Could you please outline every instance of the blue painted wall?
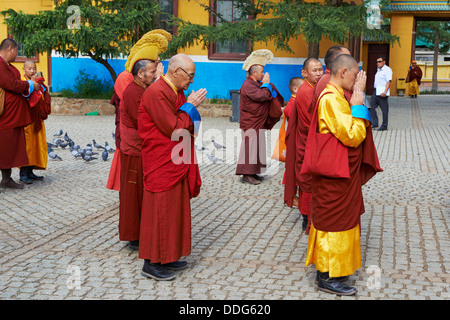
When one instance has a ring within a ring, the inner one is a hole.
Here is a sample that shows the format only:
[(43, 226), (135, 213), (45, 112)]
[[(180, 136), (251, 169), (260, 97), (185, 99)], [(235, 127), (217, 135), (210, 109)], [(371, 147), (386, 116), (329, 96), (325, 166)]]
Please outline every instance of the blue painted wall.
[[(242, 68), (242, 63), (199, 62), (196, 62), (196, 75), (193, 82), (188, 91), (202, 88), (206, 88), (208, 92), (207, 98), (230, 99), (230, 90), (239, 90), (246, 76), (246, 72)], [(104, 66), (88, 58), (70, 58), (52, 57), (52, 91), (58, 92), (64, 89), (68, 89), (72, 88), (80, 70), (84, 70), (88, 74), (97, 76), (97, 78), (111, 80), (111, 85), (113, 84), (109, 73)], [(270, 64), (265, 67), (265, 71), (269, 72), (271, 81), (279, 90), (285, 100), (289, 99), (291, 94), (288, 88), (288, 84), (290, 79), (295, 76), (300, 76), (301, 65), (290, 65)], [(125, 59), (116, 59), (109, 61), (118, 75), (124, 69)], [(168, 62), (163, 61), (166, 71)]]

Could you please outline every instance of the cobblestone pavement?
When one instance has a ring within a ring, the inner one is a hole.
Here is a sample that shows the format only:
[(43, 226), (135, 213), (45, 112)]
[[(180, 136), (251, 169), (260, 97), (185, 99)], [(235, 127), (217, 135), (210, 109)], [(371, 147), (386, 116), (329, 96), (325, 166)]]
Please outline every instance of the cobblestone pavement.
[[(118, 240), (118, 193), (105, 188), (112, 157), (105, 161), (100, 158), (89, 163), (74, 159), (68, 150), (55, 149), (63, 161), (49, 161), (44, 181), (28, 185), (21, 191), (0, 189), (0, 300), (50, 299), (92, 299), (237, 300), (326, 299), (332, 300), (425, 299), (449, 299), (450, 269), (449, 204), (449, 121), (450, 117), (449, 96), (421, 96), (416, 100), (394, 97), (390, 98), (389, 131), (373, 132), (381, 164), (384, 170), (363, 187), (366, 212), (362, 217), (362, 266), (349, 280), (359, 291), (355, 297), (340, 297), (320, 292), (314, 286), (315, 268), (304, 266), (308, 236), (302, 234), (299, 212), (284, 205), (282, 184), (283, 164), (270, 160), (265, 182), (257, 186), (242, 184), (234, 173), (240, 134), (237, 123), (230, 122), (228, 118), (205, 118), (198, 142), (210, 149), (199, 154), (203, 186), (200, 195), (192, 201), (192, 254), (186, 258), (191, 267), (179, 273), (175, 281), (157, 282), (140, 276), (143, 261), (137, 258), (137, 253)], [(62, 116), (52, 115), (46, 122), (48, 140), (52, 142), (54, 133), (62, 129), (78, 144), (84, 146), (92, 141), (113, 143), (114, 120), (113, 116)], [(227, 146), (226, 151), (215, 150), (213, 154), (226, 161), (212, 164), (205, 154), (212, 150), (211, 138)], [(267, 155), (272, 153), (277, 130), (268, 135)], [(13, 177), (18, 180), (18, 169), (13, 169)]]

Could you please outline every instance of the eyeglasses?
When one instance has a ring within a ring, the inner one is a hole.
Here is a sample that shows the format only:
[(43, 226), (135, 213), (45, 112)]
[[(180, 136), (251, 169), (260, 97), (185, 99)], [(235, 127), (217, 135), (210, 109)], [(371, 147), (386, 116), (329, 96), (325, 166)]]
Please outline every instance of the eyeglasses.
[(384, 60), (380, 60), (379, 62), (377, 59), (376, 63), (380, 63), (385, 61)]
[(195, 77), (195, 73), (193, 74), (188, 73), (187, 71), (180, 67), (178, 68), (180, 69), (186, 73), (189, 77), (191, 79), (193, 79)]

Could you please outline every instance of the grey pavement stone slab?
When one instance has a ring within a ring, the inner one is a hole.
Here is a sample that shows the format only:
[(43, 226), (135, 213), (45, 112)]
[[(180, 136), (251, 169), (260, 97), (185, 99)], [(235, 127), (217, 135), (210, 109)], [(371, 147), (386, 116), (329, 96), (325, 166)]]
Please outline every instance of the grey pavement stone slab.
[[(270, 159), (280, 123), (267, 136), (268, 166), (264, 182), (256, 187), (241, 183), (235, 172), (240, 140), (239, 124), (229, 122), (228, 118), (203, 118), (201, 137), (196, 141), (210, 150), (197, 152), (203, 184), (200, 195), (192, 201), (192, 254), (185, 258), (191, 267), (178, 273), (176, 280), (169, 282), (157, 282), (140, 276), (143, 261), (118, 238), (118, 193), (105, 188), (112, 157), (105, 162), (100, 159), (88, 163), (73, 158), (68, 150), (55, 149), (64, 161), (49, 160), (48, 169), (40, 173), (46, 178), (19, 191), (0, 189), (0, 300), (34, 299), (39, 300), (101, 299), (108, 300), (306, 300), (360, 300), (449, 299), (450, 278), (449, 193), (449, 125), (450, 113), (448, 96), (420, 96), (416, 101), (395, 97), (390, 98), (389, 131), (373, 133), (383, 171), (363, 187), (366, 213), (362, 216), (361, 232), (362, 267), (350, 277), (350, 283), (359, 289), (355, 297), (339, 297), (318, 291), (314, 283), (315, 271), (313, 266), (304, 267), (308, 237), (302, 233), (299, 211), (284, 206), (282, 178), (285, 165)], [(52, 114), (46, 122), (48, 140), (52, 141), (54, 133), (62, 129), (78, 144), (84, 146), (92, 141), (113, 143), (114, 117), (57, 116)], [(227, 146), (226, 150), (213, 150), (211, 138)], [(207, 152), (225, 161), (214, 164), (208, 161)], [(18, 170), (14, 169), (13, 178), (18, 179)]]

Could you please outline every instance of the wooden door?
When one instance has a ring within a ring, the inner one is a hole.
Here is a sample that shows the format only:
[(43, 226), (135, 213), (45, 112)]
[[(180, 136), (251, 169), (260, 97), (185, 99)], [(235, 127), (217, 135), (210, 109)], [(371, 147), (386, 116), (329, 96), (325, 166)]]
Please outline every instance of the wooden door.
[(377, 71), (376, 59), (381, 56), (386, 57), (386, 65), (390, 66), (389, 65), (389, 44), (369, 44), (368, 49), (368, 54), (367, 75), (366, 94), (371, 96), (374, 91), (374, 81), (375, 75)]

